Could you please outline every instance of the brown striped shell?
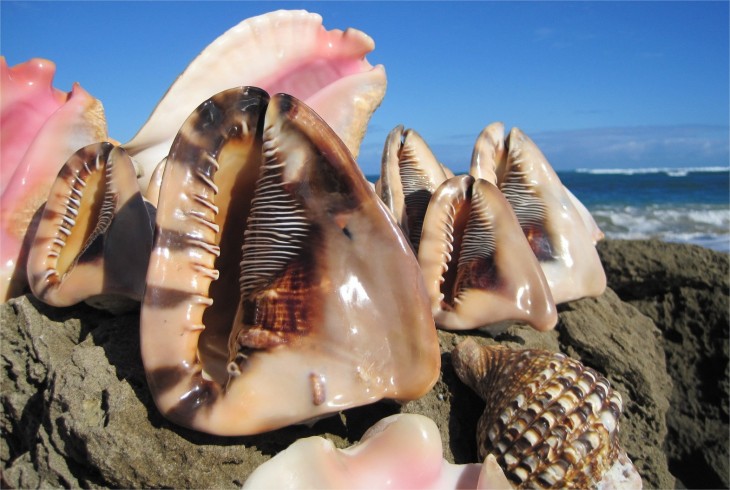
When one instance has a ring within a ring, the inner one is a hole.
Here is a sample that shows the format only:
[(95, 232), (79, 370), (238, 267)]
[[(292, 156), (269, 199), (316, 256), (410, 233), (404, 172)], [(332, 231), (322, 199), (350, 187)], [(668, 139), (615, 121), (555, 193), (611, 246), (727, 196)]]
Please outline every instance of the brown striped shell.
[(57, 306), (68, 306), (98, 295), (120, 295), (140, 302), (145, 288), (144, 280), (152, 244), (154, 209), (144, 202), (137, 184), (135, 170), (129, 157), (124, 150), (109, 143), (95, 143), (80, 149), (62, 167), (52, 187), (29, 252), (27, 270), (29, 282), (34, 295), (47, 303)]
[(259, 433), (385, 398), (405, 400), (421, 397), (436, 383), (440, 366), (438, 342), (418, 264), (400, 230), (355, 163), (346, 146), (317, 114), (296, 98), (281, 93), (270, 98), (261, 88), (242, 87), (221, 92), (200, 105), (188, 118), (173, 143), (165, 168), (158, 205), (156, 232), (141, 315), (141, 349), (149, 385), (160, 412), (176, 423), (209, 433), (235, 435)]
[(382, 158), (380, 179), (376, 183), (376, 192), (394, 216), (416, 253), (420, 242), (424, 216), (431, 197), (442, 182), (452, 175), (436, 158), (422, 137), (413, 129), (404, 130), (402, 124), (391, 131), (386, 140)]
[(506, 199), (494, 185), (485, 180), (463, 175), (447, 179), (433, 194), (423, 220), (423, 230), (418, 258), (431, 302), (432, 311), (437, 325), (445, 329), (460, 330), (487, 327), (493, 330), (506, 322), (519, 321), (528, 323), (538, 330), (550, 330), (557, 322), (557, 312), (545, 277)]
[(459, 378), (477, 392), (487, 404), (478, 424), (477, 439), (480, 459), (490, 453), (495, 454), (507, 477), (517, 488), (592, 488), (606, 484), (627, 488), (640, 488), (640, 478), (619, 445), (618, 436), (622, 400), (603, 375), (562, 354), (539, 350), (516, 350), (501, 346), (478, 345), (472, 338), (459, 344), (452, 353), (453, 366)]

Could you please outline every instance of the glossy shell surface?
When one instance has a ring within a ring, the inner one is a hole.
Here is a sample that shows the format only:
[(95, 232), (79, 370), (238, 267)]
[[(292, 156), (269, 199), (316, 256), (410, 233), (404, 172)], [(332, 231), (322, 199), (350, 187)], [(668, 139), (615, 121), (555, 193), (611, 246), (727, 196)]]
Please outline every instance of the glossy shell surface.
[(173, 421), (206, 432), (231, 435), (262, 432), (387, 397), (404, 400), (420, 397), (432, 387), (439, 373), (440, 359), (436, 335), (420, 270), (403, 235), (335, 133), (304, 103), (288, 95), (269, 96), (260, 89), (244, 87), (223, 92), (203, 103), (187, 120), (170, 151), (160, 194), (156, 239), (149, 268), (141, 322), (142, 355), (149, 382), (159, 409)]
[(547, 282), (510, 206), (497, 187), (485, 180), (462, 174), (447, 180), (434, 192), (423, 220), (423, 231), (418, 257), (430, 298), (435, 321), (442, 328), (460, 330), (485, 327), (493, 329), (508, 321), (519, 321), (528, 323), (538, 330), (552, 329), (557, 321), (557, 312)]

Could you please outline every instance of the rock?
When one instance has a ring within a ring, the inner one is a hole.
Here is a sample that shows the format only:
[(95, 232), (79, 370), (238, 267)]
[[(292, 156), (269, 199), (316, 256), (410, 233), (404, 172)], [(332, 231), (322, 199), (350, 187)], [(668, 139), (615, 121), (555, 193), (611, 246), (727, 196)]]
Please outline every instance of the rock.
[(605, 268), (609, 284), (623, 300), (631, 304), (654, 321), (663, 333), (667, 367), (674, 384), (667, 420), (669, 431), (666, 447), (672, 473), (688, 488), (730, 488), (728, 406), (730, 398), (730, 372), (729, 361), (730, 255), (696, 246), (650, 241), (607, 241), (600, 243), (598, 249)]
[(671, 487), (675, 484), (662, 449), (667, 428), (664, 424), (671, 388), (663, 363), (661, 336), (652, 321), (610, 291), (599, 298), (577, 301), (560, 308), (558, 329), (543, 334), (523, 326), (512, 326), (494, 339), (478, 332), (459, 333), (439, 332), (443, 365), (441, 377), (432, 391), (423, 398), (400, 406), (389, 401), (352, 409), (306, 426), (295, 426), (254, 437), (216, 437), (187, 430), (167, 422), (158, 413), (148, 391), (140, 357), (138, 311), (115, 316), (82, 305), (64, 309), (51, 308), (26, 295), (1, 305), (1, 353), (0, 426), (4, 430), (0, 455), (3, 487), (65, 486), (70, 487), (240, 487), (254, 468), (299, 438), (316, 434), (329, 438), (340, 448), (355, 443), (375, 421), (396, 412), (420, 413), (432, 418), (441, 429), (446, 460), (458, 463), (476, 462), (476, 423), (484, 407), (483, 402), (454, 375), (449, 354), (455, 344), (470, 335), (480, 342), (501, 342), (516, 347), (534, 347), (563, 351), (605, 374), (624, 398), (625, 409), (620, 428), (622, 441), (644, 479), (645, 488)]
[(672, 389), (672, 382), (667, 372), (662, 344), (661, 333), (651, 320), (630, 305), (621, 302), (614, 292), (608, 289), (600, 298), (586, 299), (560, 307), (560, 323), (558, 327), (562, 351), (604, 374), (623, 398), (624, 408), (620, 436), (621, 442), (643, 479), (645, 487), (658, 488), (673, 488), (676, 481), (669, 471), (668, 463), (663, 447), (667, 432), (666, 416)]

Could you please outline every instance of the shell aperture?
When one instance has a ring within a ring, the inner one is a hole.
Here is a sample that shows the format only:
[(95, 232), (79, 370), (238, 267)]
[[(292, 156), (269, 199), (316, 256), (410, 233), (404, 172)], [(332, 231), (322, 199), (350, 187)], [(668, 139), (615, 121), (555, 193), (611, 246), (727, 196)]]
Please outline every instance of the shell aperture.
[(531, 139), (517, 128), (512, 128), (506, 141), (507, 157), (504, 165), (497, 169), (498, 186), (512, 206), (523, 230), (544, 271), (556, 303), (560, 304), (587, 296), (599, 296), (606, 288), (606, 276), (594, 245), (596, 231), (585, 223), (590, 220), (582, 205), (576, 206), (577, 199), (567, 191), (543, 154)]
[[(420, 397), (435, 383), (440, 367), (438, 344), (420, 271), (403, 235), (358, 168), (344, 144), (317, 114), (296, 98), (281, 93), (271, 98), (261, 89), (246, 87), (221, 92), (201, 105), (186, 122), (172, 146), (161, 189), (157, 219), (157, 236), (147, 276), (147, 290), (142, 311), (142, 352), (149, 383), (160, 411), (174, 422), (206, 432), (229, 435), (258, 433), (387, 397), (404, 400)], [(383, 253), (373, 262), (373, 249)]]
[(557, 321), (557, 312), (544, 276), (530, 248), (508, 203), (496, 187), (485, 180), (463, 175), (448, 179), (436, 190), (425, 213), (423, 232), (418, 257), (427, 286), (436, 323), (442, 328), (460, 330), (484, 327), (497, 328), (501, 323), (511, 320), (527, 322), (540, 331), (553, 328)]
[(144, 291), (144, 280), (152, 244), (153, 232), (154, 208), (145, 203), (138, 188), (133, 165), (125, 151), (108, 143), (90, 144), (76, 152), (62, 168), (53, 184), (30, 248), (27, 269), (29, 283), (34, 294), (44, 301), (55, 306), (68, 306), (98, 295), (120, 295), (140, 302)]
[(404, 130), (403, 126), (398, 126), (389, 133), (384, 147), (381, 166), (381, 177), (376, 183), (376, 191), (398, 222), (417, 254), (420, 242), (424, 216), (431, 197), (438, 187), (449, 176), (421, 136), (413, 129)]

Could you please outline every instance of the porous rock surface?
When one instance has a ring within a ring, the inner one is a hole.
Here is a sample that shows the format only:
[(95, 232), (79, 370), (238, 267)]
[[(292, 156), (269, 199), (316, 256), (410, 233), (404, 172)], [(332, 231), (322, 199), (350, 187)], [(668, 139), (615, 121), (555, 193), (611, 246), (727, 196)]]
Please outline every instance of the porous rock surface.
[(646, 488), (670, 488), (675, 485), (663, 450), (667, 433), (666, 419), (673, 388), (665, 366), (662, 334), (651, 320), (609, 290), (599, 298), (577, 301), (561, 307), (558, 329), (544, 334), (523, 326), (512, 326), (494, 340), (486, 334), (439, 332), (443, 365), (441, 377), (433, 390), (424, 397), (401, 406), (386, 401), (345, 411), (307, 426), (293, 426), (262, 435), (247, 437), (214, 437), (178, 427), (160, 417), (149, 394), (140, 358), (138, 312), (114, 316), (83, 306), (61, 309), (49, 307), (26, 295), (1, 306), (0, 410), (2, 485), (10, 487), (231, 487), (240, 486), (257, 466), (299, 438), (317, 434), (331, 439), (340, 448), (354, 443), (375, 421), (396, 412), (421, 413), (435, 420), (444, 440), (444, 457), (455, 463), (476, 462), (476, 423), (485, 405), (477, 395), (459, 381), (451, 367), (450, 350), (468, 334), (483, 343), (501, 342), (516, 347), (537, 347), (555, 351), (561, 350), (605, 374), (624, 399), (624, 415), (621, 422), (621, 441), (641, 474)]
[(729, 336), (730, 328), (730, 255), (699, 247), (648, 240), (644, 241), (608, 241), (600, 243), (598, 248), (606, 271), (609, 285), (621, 298), (652, 319), (662, 332), (668, 370), (674, 384), (670, 401), (672, 408), (667, 415), (669, 431), (666, 447), (672, 473), (688, 488), (730, 488), (729, 413), (730, 389)]

